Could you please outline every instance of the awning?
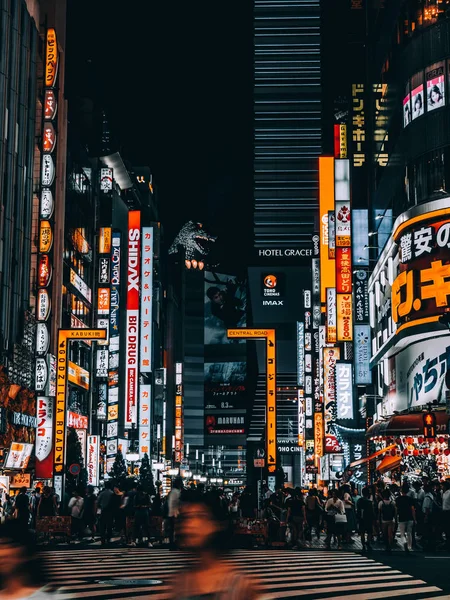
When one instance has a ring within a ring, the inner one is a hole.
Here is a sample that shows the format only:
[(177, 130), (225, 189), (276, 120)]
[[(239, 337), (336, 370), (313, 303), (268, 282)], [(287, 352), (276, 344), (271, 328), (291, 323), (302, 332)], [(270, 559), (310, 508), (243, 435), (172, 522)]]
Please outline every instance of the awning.
[(401, 463), (401, 457), (397, 456), (385, 456), (376, 469), (380, 474), (382, 474), (388, 471), (391, 471), (399, 467)]
[[(384, 421), (373, 424), (366, 432), (366, 438), (394, 436), (397, 435), (407, 435), (414, 436), (423, 435), (423, 418), (424, 412), (395, 415)], [(450, 417), (445, 411), (433, 411), (436, 417), (436, 433), (439, 435), (444, 435), (448, 433), (448, 428)]]
[(354, 462), (349, 465), (349, 469), (371, 461), (387, 452), (397, 448), (397, 444), (393, 444), (376, 452), (369, 456), (358, 460)]

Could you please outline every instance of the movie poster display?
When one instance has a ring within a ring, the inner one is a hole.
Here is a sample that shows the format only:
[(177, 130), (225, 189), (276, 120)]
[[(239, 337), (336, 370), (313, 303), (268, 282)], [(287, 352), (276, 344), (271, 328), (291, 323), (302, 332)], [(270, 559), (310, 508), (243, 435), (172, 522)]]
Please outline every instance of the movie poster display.
[(205, 409), (226, 409), (228, 410), (242, 407), (245, 401), (246, 391), (246, 362), (242, 361), (235, 361), (231, 362), (219, 362), (205, 363), (204, 368), (205, 394)]
[(436, 63), (426, 69), (427, 101), (427, 110), (430, 111), (437, 109), (445, 105), (444, 67), (444, 62)]
[(204, 339), (205, 345), (218, 344), (245, 343), (245, 340), (229, 340), (227, 337), (227, 329), (242, 327), (246, 327), (246, 308), (247, 298), (245, 282), (234, 276), (209, 272), (205, 272), (205, 291), (204, 306), (205, 324)]
[(424, 88), (423, 83), (412, 90), (411, 96), (412, 114), (412, 121), (424, 114)]
[[(411, 121), (411, 95), (408, 91), (405, 96), (403, 100), (403, 126), (406, 127)], [(409, 86), (408, 84), (408, 88), (409, 90)]]

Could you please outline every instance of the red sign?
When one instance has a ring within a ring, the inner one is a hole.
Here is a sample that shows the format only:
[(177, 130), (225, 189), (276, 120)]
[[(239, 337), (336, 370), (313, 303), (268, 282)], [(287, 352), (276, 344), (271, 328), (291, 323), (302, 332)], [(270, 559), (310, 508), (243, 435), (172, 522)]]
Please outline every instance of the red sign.
[(337, 293), (341, 293), (348, 294), (352, 292), (352, 271), (351, 248), (347, 247), (336, 247), (335, 253), (336, 267), (336, 289)]
[(129, 211), (128, 218), (128, 264), (127, 291), (127, 313), (126, 336), (126, 363), (125, 396), (126, 407), (125, 414), (125, 428), (131, 428), (132, 424), (136, 424), (137, 420), (136, 410), (137, 402), (138, 374), (138, 351), (139, 329), (139, 299), (140, 277), (140, 211)]
[(38, 396), (36, 413), (37, 421), (35, 449), (36, 462), (35, 463), (35, 472), (36, 478), (43, 479), (50, 479), (53, 475), (53, 399), (49, 397)]
[(69, 411), (67, 418), (67, 426), (72, 427), (76, 429), (88, 429), (88, 417)]
[(55, 92), (51, 89), (47, 89), (45, 92), (44, 103), (44, 116), (46, 120), (52, 120), (56, 117), (57, 103)]
[(50, 282), (52, 274), (52, 268), (48, 254), (40, 256), (39, 260), (38, 269), (38, 285), (41, 289), (47, 287)]
[(51, 122), (45, 122), (43, 132), (43, 149), (45, 153), (51, 154), (55, 148), (56, 142), (56, 132)]
[(337, 436), (331, 435), (325, 435), (325, 447), (324, 449), (325, 453), (339, 453), (343, 452), (343, 449), (336, 437)]

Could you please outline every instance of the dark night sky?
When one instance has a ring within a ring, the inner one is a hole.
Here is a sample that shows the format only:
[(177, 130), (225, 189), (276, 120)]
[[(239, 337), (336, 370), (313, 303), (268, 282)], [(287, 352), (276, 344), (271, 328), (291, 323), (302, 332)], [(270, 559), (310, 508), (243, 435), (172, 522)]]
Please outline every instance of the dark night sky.
[[(160, 194), (161, 217), (168, 242), (184, 222), (192, 218), (203, 221), (220, 238), (220, 247), (232, 262), (246, 260), (252, 239), (252, 2), (245, 0), (226, 0), (183, 2), (179, 0), (68, 0), (67, 85), (69, 99), (75, 93), (100, 96), (109, 114), (113, 131), (117, 134), (124, 157), (136, 165), (150, 165)], [(84, 76), (88, 59), (94, 76), (89, 79)]]

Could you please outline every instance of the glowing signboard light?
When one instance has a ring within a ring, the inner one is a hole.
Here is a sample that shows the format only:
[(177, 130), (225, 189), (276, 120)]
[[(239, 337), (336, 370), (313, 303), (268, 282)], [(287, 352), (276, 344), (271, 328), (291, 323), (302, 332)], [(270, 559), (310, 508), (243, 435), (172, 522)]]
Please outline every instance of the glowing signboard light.
[(55, 86), (58, 66), (58, 52), (56, 32), (54, 28), (49, 28), (47, 31), (45, 65), (45, 86), (51, 88)]

